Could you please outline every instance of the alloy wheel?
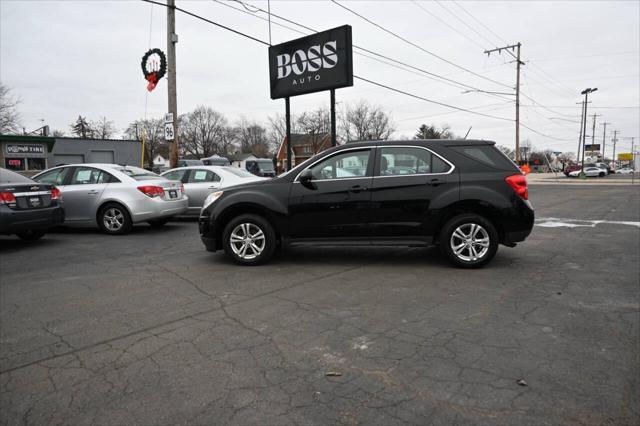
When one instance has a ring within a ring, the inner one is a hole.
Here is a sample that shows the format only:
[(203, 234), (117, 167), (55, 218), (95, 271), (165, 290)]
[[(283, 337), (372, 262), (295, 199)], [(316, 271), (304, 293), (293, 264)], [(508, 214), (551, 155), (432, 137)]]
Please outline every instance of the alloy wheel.
[(249, 260), (254, 259), (262, 253), (265, 247), (266, 242), (264, 232), (255, 223), (241, 223), (234, 228), (230, 236), (230, 245), (232, 250), (235, 255), (242, 259)]
[(106, 229), (111, 232), (115, 232), (120, 230), (123, 227), (125, 220), (123, 213), (117, 208), (111, 207), (104, 212), (103, 218), (103, 222)]
[(487, 231), (481, 226), (475, 223), (468, 223), (458, 226), (451, 235), (450, 242), (451, 249), (456, 257), (466, 262), (474, 262), (484, 257), (489, 250), (490, 242), (490, 238)]

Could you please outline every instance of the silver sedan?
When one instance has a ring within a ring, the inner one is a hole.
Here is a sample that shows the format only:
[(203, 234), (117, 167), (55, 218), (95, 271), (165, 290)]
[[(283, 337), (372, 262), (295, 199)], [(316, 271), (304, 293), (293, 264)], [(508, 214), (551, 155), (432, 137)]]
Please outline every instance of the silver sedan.
[(53, 184), (60, 189), (64, 201), (65, 215), (65, 226), (97, 226), (108, 234), (122, 234), (130, 231), (134, 223), (146, 222), (156, 227), (164, 225), (172, 216), (184, 213), (187, 209), (188, 201), (181, 182), (169, 180), (149, 171), (137, 167), (112, 164), (77, 164), (56, 167), (37, 174), (33, 178), (36, 182)]
[(254, 175), (243, 169), (229, 166), (191, 166), (172, 169), (161, 174), (161, 176), (171, 180), (180, 181), (184, 184), (185, 190), (189, 200), (188, 215), (198, 215), (202, 207), (207, 196), (217, 190), (231, 186), (263, 180), (267, 180), (269, 178), (259, 177)]

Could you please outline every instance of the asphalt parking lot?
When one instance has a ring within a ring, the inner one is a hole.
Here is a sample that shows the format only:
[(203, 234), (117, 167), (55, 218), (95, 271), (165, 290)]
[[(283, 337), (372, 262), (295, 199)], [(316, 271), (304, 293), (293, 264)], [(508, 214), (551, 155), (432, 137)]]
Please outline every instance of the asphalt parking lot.
[(297, 424), (560, 424), (627, 425), (640, 424), (640, 193), (638, 186), (532, 185), (529, 192), (538, 220), (531, 237), (513, 250), (502, 246), (493, 262), (482, 270), (468, 271), (451, 268), (435, 249), (401, 248), (310, 248), (290, 250), (265, 266), (249, 268), (232, 265), (222, 253), (210, 254), (202, 248), (195, 221), (174, 221), (159, 231), (143, 225), (127, 236), (111, 237), (92, 230), (60, 230), (31, 245), (0, 236), (0, 415), (2, 424), (107, 424), (111, 425), (206, 424), (274, 425)]

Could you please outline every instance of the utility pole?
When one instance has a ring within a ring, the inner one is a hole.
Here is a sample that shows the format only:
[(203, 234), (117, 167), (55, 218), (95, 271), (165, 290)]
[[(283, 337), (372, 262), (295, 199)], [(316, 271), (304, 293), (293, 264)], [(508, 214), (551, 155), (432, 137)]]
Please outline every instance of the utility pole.
[[(489, 57), (492, 52), (501, 53), (502, 50), (505, 50), (516, 58), (517, 70), (516, 83), (515, 120), (516, 124), (515, 133), (515, 152), (516, 164), (519, 165), (520, 157), (520, 150), (519, 111), (520, 104), (519, 100), (520, 96), (520, 73), (521, 65), (525, 65), (520, 59), (521, 43), (518, 42), (517, 44), (484, 51)], [(517, 48), (517, 54), (515, 56), (512, 51)]]
[(178, 41), (178, 37), (175, 31), (175, 0), (167, 0), (167, 46), (168, 90), (168, 107), (169, 113), (173, 114), (174, 120), (174, 140), (170, 147), (170, 162), (171, 168), (177, 167), (178, 157), (178, 149), (179, 137), (178, 126), (179, 124), (177, 110), (177, 95), (176, 72), (176, 45)]
[(585, 115), (585, 104), (584, 100), (580, 102), (582, 106), (581, 113), (581, 120), (580, 125), (579, 136), (578, 147), (576, 153), (576, 159), (577, 163), (580, 163), (580, 156), (582, 141), (583, 123), (585, 118), (584, 113)]
[(598, 116), (602, 116), (599, 114), (595, 114), (595, 112), (592, 117), (593, 117), (592, 137), (592, 142), (591, 153), (593, 153), (593, 146), (595, 142), (595, 136), (596, 118)]
[(605, 153), (606, 135), (606, 126), (612, 123), (605, 122), (600, 124), (604, 126), (603, 134), (602, 151), (603, 163), (605, 159)]
[(614, 136), (612, 140), (613, 144), (613, 155), (614, 169), (618, 167), (616, 167), (616, 162), (615, 155), (617, 139), (617, 134), (620, 132), (616, 130), (614, 130)]
[(584, 120), (582, 139), (583, 139), (582, 148), (582, 165), (581, 170), (580, 177), (584, 179), (585, 178), (584, 169), (584, 157), (585, 153), (586, 135), (586, 121), (587, 117), (588, 95), (590, 93), (592, 93), (598, 90), (597, 88), (587, 88), (581, 92), (585, 97), (584, 101), (585, 105), (584, 110)]

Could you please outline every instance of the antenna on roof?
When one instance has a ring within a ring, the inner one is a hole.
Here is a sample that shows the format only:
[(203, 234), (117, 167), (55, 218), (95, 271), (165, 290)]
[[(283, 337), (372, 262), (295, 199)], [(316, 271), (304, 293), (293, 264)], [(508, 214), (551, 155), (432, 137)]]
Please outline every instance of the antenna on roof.
[(464, 137), (464, 139), (467, 139), (467, 137), (469, 134), (472, 128), (472, 126), (470, 126), (467, 132)]

